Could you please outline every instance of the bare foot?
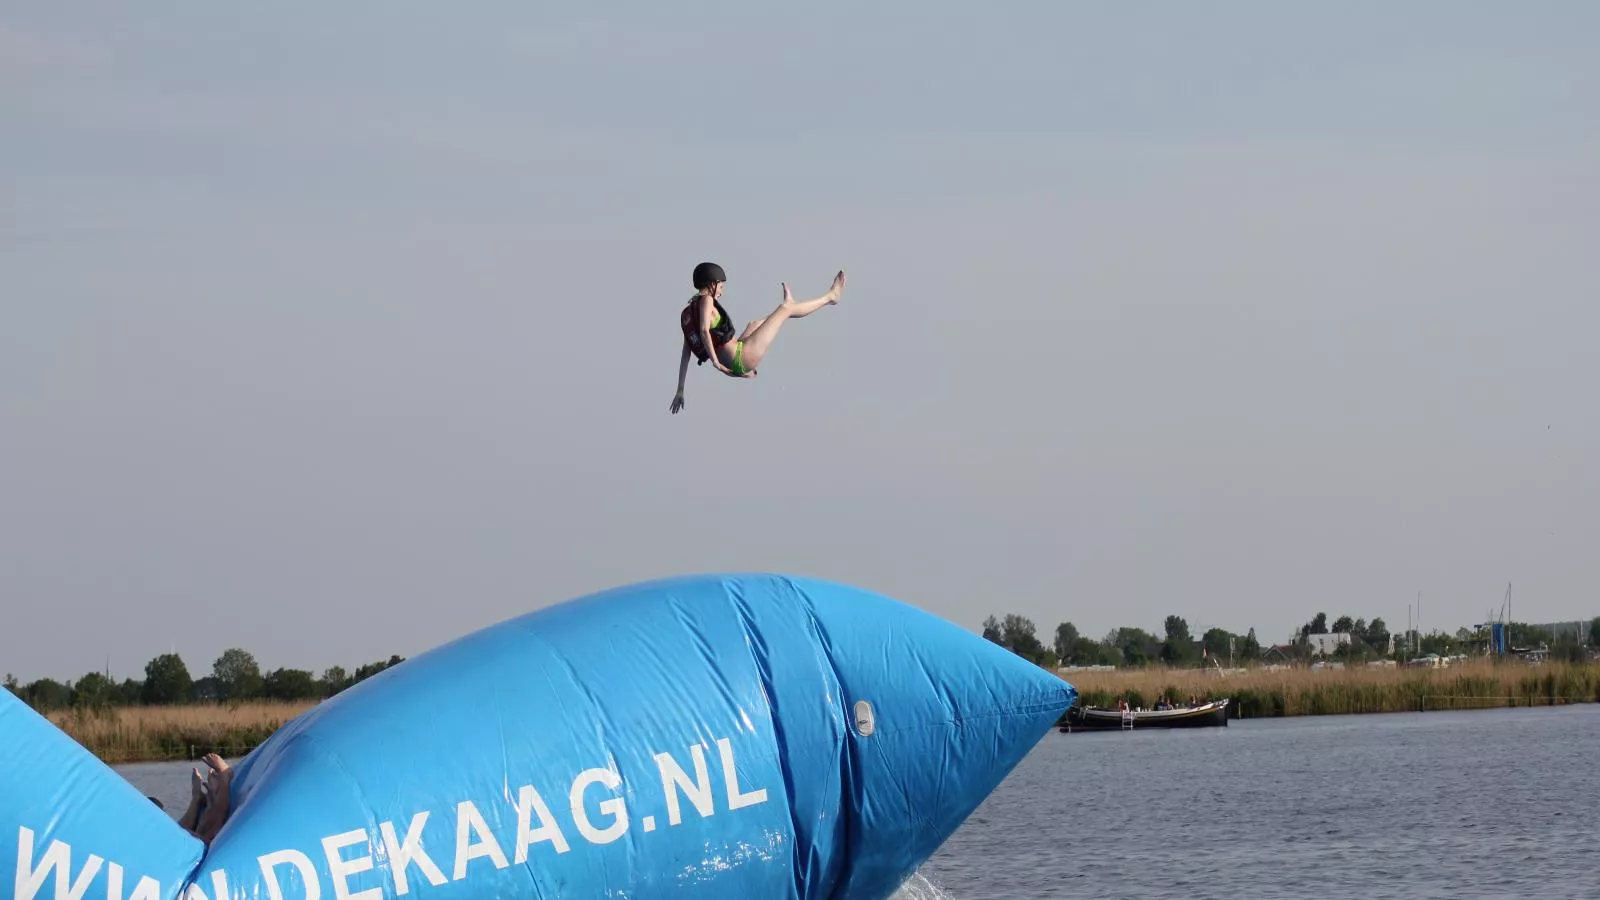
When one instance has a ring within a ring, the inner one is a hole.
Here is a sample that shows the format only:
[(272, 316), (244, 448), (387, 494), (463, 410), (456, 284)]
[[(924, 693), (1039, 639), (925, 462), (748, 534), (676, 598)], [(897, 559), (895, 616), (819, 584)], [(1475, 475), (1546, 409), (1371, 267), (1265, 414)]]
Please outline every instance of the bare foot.
[(830, 290), (829, 295), (829, 305), (836, 305), (845, 285), (846, 281), (844, 272), (842, 270), (837, 273)]
[(212, 752), (205, 755), (201, 760), (212, 770), (207, 776), (207, 788), (214, 791), (219, 784), (230, 782), (233, 776), (233, 772), (228, 764), (219, 754)]

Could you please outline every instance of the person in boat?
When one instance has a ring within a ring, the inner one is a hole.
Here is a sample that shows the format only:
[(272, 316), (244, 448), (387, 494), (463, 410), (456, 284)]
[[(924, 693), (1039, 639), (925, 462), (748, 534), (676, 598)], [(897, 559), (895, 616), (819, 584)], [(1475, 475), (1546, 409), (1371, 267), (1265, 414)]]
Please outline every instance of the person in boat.
[(753, 378), (787, 319), (804, 317), (826, 305), (836, 305), (846, 282), (844, 271), (837, 272), (829, 291), (820, 297), (803, 301), (794, 300), (786, 283), (782, 285), (783, 299), (770, 315), (752, 320), (735, 339), (732, 319), (720, 302), (727, 279), (723, 268), (716, 263), (704, 262), (695, 267), (692, 278), (696, 293), (679, 315), (683, 342), (677, 389), (670, 408), (674, 415), (684, 407), (685, 381), (691, 353), (697, 360), (697, 366), (710, 361), (716, 369), (732, 377)]

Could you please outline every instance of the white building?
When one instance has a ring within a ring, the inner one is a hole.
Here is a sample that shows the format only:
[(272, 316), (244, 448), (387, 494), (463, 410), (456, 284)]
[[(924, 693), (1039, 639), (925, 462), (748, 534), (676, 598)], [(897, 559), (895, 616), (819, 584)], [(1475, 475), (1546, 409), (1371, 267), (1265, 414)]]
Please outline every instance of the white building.
[(1319, 654), (1332, 656), (1338, 647), (1349, 645), (1351, 640), (1350, 633), (1332, 633), (1330, 634), (1310, 634), (1306, 637), (1312, 654)]

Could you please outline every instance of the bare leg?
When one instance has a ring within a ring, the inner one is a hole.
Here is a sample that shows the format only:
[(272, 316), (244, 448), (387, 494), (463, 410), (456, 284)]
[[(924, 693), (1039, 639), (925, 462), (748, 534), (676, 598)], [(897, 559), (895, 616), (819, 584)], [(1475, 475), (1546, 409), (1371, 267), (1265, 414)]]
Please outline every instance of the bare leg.
[[(788, 318), (799, 318), (807, 316), (823, 305), (829, 305), (821, 301), (827, 298), (820, 298), (816, 300), (793, 303)], [(747, 342), (771, 316), (753, 319), (736, 340)]]
[(758, 367), (771, 346), (783, 324), (790, 318), (804, 317), (826, 305), (836, 304), (844, 283), (842, 271), (834, 280), (833, 288), (821, 297), (801, 302), (794, 301), (786, 285), (784, 285), (784, 299), (777, 309), (751, 328), (746, 329), (749, 338), (744, 338), (744, 364), (753, 371)]
[(824, 306), (836, 303), (836, 298), (823, 297), (807, 301), (796, 301), (793, 305), (793, 310), (789, 313), (789, 318), (801, 318), (809, 315)]
[[(826, 305), (836, 305), (846, 282), (844, 274), (841, 270), (833, 281), (829, 292), (821, 297), (812, 300), (796, 302), (789, 318), (799, 318), (807, 316)], [(789, 300), (787, 289), (785, 285), (785, 298)]]

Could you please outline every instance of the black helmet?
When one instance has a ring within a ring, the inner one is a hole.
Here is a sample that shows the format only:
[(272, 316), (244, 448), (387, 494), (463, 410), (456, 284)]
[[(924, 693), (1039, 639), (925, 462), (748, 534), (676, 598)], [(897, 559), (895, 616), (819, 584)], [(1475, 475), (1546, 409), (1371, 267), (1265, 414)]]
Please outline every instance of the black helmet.
[(721, 266), (710, 262), (703, 262), (695, 267), (693, 274), (693, 285), (698, 290), (703, 290), (718, 282), (723, 282), (727, 281), (725, 273)]

